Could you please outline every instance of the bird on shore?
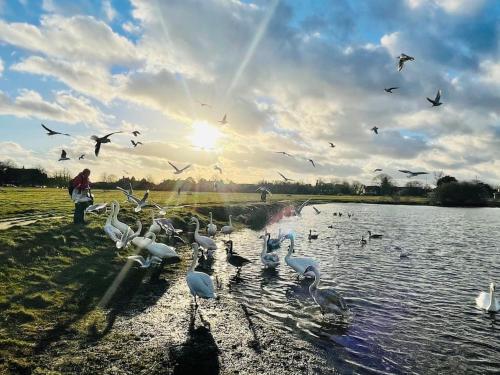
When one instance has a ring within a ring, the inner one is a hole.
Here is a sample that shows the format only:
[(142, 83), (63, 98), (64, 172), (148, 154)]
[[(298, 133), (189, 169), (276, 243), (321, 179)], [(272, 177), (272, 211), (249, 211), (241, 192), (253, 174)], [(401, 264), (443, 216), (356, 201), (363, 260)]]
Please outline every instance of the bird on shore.
[(110, 136), (115, 134), (122, 133), (122, 131), (116, 131), (118, 132), (113, 132), (106, 135), (102, 137), (99, 137), (95, 135), (92, 135), (91, 138), (93, 140), (96, 142), (95, 147), (95, 155), (98, 156), (100, 151), (101, 145), (101, 144), (110, 143), (111, 141), (109, 138)]
[(383, 235), (379, 234), (372, 234), (372, 233), (369, 229), (367, 232), (369, 236), (369, 239), (379, 239), (383, 237)]
[(316, 233), (313, 234), (311, 228), (308, 236), (308, 238), (309, 240), (318, 239), (318, 234)]
[(292, 257), (292, 253), (294, 252), (294, 236), (290, 234), (286, 236), (290, 241), (290, 243), (287, 255), (285, 256), (285, 260), (286, 264), (292, 268), (298, 275), (298, 277), (302, 275), (306, 277), (314, 277), (314, 273), (311, 271), (306, 272), (306, 270), (309, 266), (313, 266), (318, 267), (318, 263), (315, 259), (308, 257)]
[(376, 170), (375, 168), (373, 172), (380, 172), (383, 170), (380, 168), (376, 168)]
[(180, 174), (184, 172), (186, 170), (192, 165), (190, 164), (189, 164), (183, 168), (181, 169), (178, 168), (173, 164), (169, 161), (168, 162), (175, 170), (174, 174)]
[(139, 145), (143, 145), (142, 141), (141, 143), (140, 141), (136, 142), (133, 140), (131, 140), (131, 142), (134, 147), (134, 148), (138, 146)]
[(282, 154), (286, 156), (293, 157), (292, 155), (284, 151), (277, 151), (274, 153)]
[(63, 149), (61, 152), (61, 153), (60, 157), (58, 161), (64, 161), (69, 160), (71, 159), (67, 157), (67, 154), (65, 150)]
[(403, 68), (405, 63), (409, 61), (414, 61), (414, 57), (412, 57), (403, 53), (402, 53), (396, 58), (399, 59), (398, 66), (398, 71), (401, 71)]
[(78, 159), (79, 160), (81, 160), (85, 158), (85, 154), (81, 154)]
[(311, 166), (315, 167), (315, 164), (313, 160), (312, 159), (308, 159), (308, 161), (313, 165)]
[(311, 199), (307, 199), (307, 200), (302, 203), (302, 204), (295, 208), (295, 211), (296, 215), (301, 216), (301, 212), (302, 210), (307, 204), (310, 200)]
[(227, 118), (227, 114), (224, 114), (223, 118), (221, 119), (223, 120), (217, 121), (221, 124), (224, 125), (228, 123)]
[(234, 231), (234, 227), (232, 225), (232, 215), (229, 215), (229, 225), (223, 226), (221, 229), (221, 233), (223, 233), (225, 235), (232, 235), (230, 234)]
[(278, 172), (277, 172), (284, 180), (286, 182), (290, 181), (294, 181), (295, 180), (285, 177), (282, 173)]
[(384, 88), (384, 91), (388, 93), (393, 93), (393, 90), (395, 90), (399, 88), (400, 87), (391, 87), (389, 88)]
[(371, 128), (371, 132), (372, 130), (375, 134), (379, 134), (378, 133), (379, 128), (377, 126), (373, 126), (375, 127)]
[(162, 216), (166, 215), (167, 209), (170, 207), (166, 206), (163, 207), (154, 202), (150, 201), (150, 203), (149, 205), (155, 208), (160, 212), (157, 213), (161, 216)]
[(314, 210), (316, 214), (320, 214), (322, 212), (315, 207), (313, 205), (312, 207)]
[(47, 127), (42, 123), (41, 126), (47, 131), (47, 135), (51, 136), (56, 135), (61, 135), (70, 136), (70, 134), (64, 133), (59, 132), (55, 131), (52, 130)]
[(213, 281), (209, 275), (205, 273), (201, 272), (195, 271), (196, 264), (198, 260), (198, 255), (199, 247), (197, 243), (193, 243), (192, 246), (193, 253), (191, 266), (186, 276), (186, 281), (191, 294), (194, 298), (195, 306), (196, 309), (198, 307), (197, 298), (198, 297), (205, 299), (211, 299), (216, 297), (214, 287)]
[(323, 288), (319, 288), (320, 280), (320, 273), (318, 269), (313, 266), (308, 266), (304, 272), (304, 276), (312, 272), (314, 276), (314, 281), (309, 287), (309, 292), (311, 296), (316, 303), (320, 308), (322, 314), (329, 313), (333, 313), (337, 314), (346, 315), (349, 311), (346, 303), (341, 295), (332, 289)]
[(429, 97), (425, 98), (432, 104), (432, 107), (441, 106), (439, 105), (444, 104), (440, 101), (441, 95), (441, 90), (439, 89), (436, 94), (435, 99), (430, 99)]
[(215, 250), (217, 249), (217, 246), (214, 240), (208, 237), (200, 235), (199, 232), (200, 226), (199, 221), (194, 215), (191, 219), (191, 223), (193, 223), (196, 225), (194, 234), (194, 238), (197, 244), (201, 247), (206, 250), (209, 255)]
[(134, 130), (136, 131), (132, 131), (132, 134), (136, 137), (141, 134), (140, 131)]
[(105, 210), (108, 204), (109, 203), (101, 203), (99, 204), (93, 204), (85, 209), (85, 213), (92, 213), (99, 212)]
[(214, 170), (220, 171), (219, 172), (221, 175), (223, 172), (222, 168), (220, 166), (216, 165), (214, 166)]
[(327, 142), (329, 143), (331, 148), (335, 148), (336, 147), (335, 144), (331, 143), (333, 142)]
[(397, 170), (400, 172), (407, 174), (407, 178), (410, 178), (418, 176), (418, 175), (422, 175), (429, 174), (428, 172), (414, 172), (407, 170)]
[(215, 235), (217, 231), (217, 227), (216, 224), (213, 223), (213, 219), (212, 212), (209, 212), (210, 221), (208, 225), (207, 226), (207, 232), (209, 236), (213, 236)]
[(242, 267), (250, 263), (251, 263), (251, 261), (233, 252), (233, 241), (231, 240), (227, 240), (229, 241), (225, 241), (226, 249), (226, 259), (229, 264), (236, 268), (237, 268), (237, 273), (239, 274), (241, 270)]
[(496, 312), (500, 311), (500, 302), (496, 298), (495, 294), (496, 286), (494, 282), (492, 282), (489, 289), (489, 293), (482, 291), (476, 299), (476, 304), (478, 308), (485, 310), (489, 312)]

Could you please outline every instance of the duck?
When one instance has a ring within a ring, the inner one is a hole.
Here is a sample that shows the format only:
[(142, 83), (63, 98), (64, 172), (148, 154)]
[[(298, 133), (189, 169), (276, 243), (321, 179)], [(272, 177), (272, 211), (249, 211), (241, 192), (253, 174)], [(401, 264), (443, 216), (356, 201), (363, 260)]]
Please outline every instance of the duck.
[(234, 227), (232, 225), (232, 215), (229, 215), (229, 225), (224, 226), (221, 228), (221, 232), (225, 235), (229, 235), (234, 231)]
[(361, 238), (359, 242), (361, 246), (362, 245), (363, 246), (367, 244), (367, 242), (364, 238), (364, 236), (361, 236)]
[(318, 235), (317, 233), (313, 234), (311, 229), (308, 236), (308, 238), (309, 240), (318, 239)]
[(199, 247), (197, 243), (193, 243), (192, 246), (193, 253), (191, 266), (186, 276), (186, 281), (191, 294), (194, 298), (195, 304), (195, 308), (198, 308), (197, 297), (205, 299), (212, 299), (216, 297), (214, 285), (212, 280), (210, 276), (205, 273), (196, 271), (194, 269), (196, 265), (198, 259), (198, 255)]
[(337, 314), (346, 315), (349, 311), (346, 303), (341, 295), (332, 289), (321, 288), (319, 287), (320, 281), (320, 272), (316, 267), (312, 266), (308, 266), (304, 271), (304, 275), (312, 272), (314, 276), (314, 281), (309, 287), (309, 292), (311, 296), (315, 302), (320, 308), (322, 314), (329, 313), (333, 313)]
[(287, 255), (285, 256), (285, 260), (286, 264), (292, 268), (296, 273), (297, 271), (298, 276), (303, 275), (307, 277), (314, 277), (314, 273), (310, 271), (306, 272), (306, 270), (309, 266), (313, 266), (319, 269), (319, 266), (316, 260), (312, 258), (308, 257), (292, 257), (292, 253), (294, 252), (294, 239), (293, 235), (288, 235), (287, 238), (290, 239), (290, 244)]
[(494, 282), (492, 282), (489, 289), (489, 293), (482, 291), (476, 299), (476, 304), (478, 308), (485, 310), (489, 312), (496, 312), (500, 311), (500, 302), (496, 298), (495, 294), (496, 286)]
[(194, 238), (197, 244), (204, 249), (208, 251), (213, 251), (217, 249), (217, 246), (214, 240), (208, 237), (200, 235), (199, 232), (199, 221), (196, 217), (192, 217), (191, 222), (196, 224), (196, 226), (194, 234)]
[(226, 252), (227, 256), (226, 259), (229, 264), (237, 268), (237, 273), (239, 273), (240, 272), (242, 267), (252, 262), (246, 258), (243, 257), (234, 253), (233, 250), (233, 242), (234, 241), (230, 240), (225, 242), (227, 247), (226, 248)]
[(379, 234), (371, 234), (373, 233), (369, 230), (367, 231), (369, 235), (369, 239), (379, 239), (383, 237), (383, 235)]
[(261, 261), (263, 264), (265, 268), (275, 268), (278, 266), (280, 262), (278, 254), (275, 252), (267, 252), (268, 248), (268, 241), (270, 237), (270, 233), (266, 233), (260, 237), (264, 239), (263, 246), (261, 254)]
[(112, 225), (112, 221), (114, 216), (115, 207), (114, 202), (111, 202), (111, 209), (110, 213), (107, 218), (103, 229), (108, 236), (113, 242), (117, 243), (120, 239), (122, 237), (122, 233), (119, 229)]
[(207, 226), (207, 232), (209, 236), (215, 236), (215, 235), (217, 231), (217, 227), (213, 222), (212, 212), (209, 212), (210, 219), (210, 223)]
[(152, 265), (157, 265), (161, 264), (162, 260), (160, 258), (153, 256), (148, 256), (146, 260), (141, 256), (139, 255), (133, 255), (135, 256), (130, 256), (126, 258), (133, 261), (139, 263), (141, 268), (148, 268)]

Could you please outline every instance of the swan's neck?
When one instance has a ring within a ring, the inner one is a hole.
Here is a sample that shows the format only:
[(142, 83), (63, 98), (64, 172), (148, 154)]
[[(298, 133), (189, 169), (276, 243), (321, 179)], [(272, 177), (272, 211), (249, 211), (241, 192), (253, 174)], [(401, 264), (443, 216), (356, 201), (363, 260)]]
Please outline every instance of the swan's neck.
[(320, 281), (320, 275), (319, 271), (315, 268), (313, 267), (312, 269), (314, 273), (315, 277), (315, 279), (313, 283), (312, 283), (309, 288), (311, 294), (312, 293), (318, 288)]
[(194, 233), (195, 237), (199, 235), (199, 222), (197, 219), (195, 222), (195, 231)]
[(118, 213), (120, 209), (120, 206), (118, 202), (115, 202), (115, 207), (113, 215), (113, 220), (115, 221), (119, 220), (117, 218)]
[(213, 221), (212, 216), (212, 212), (210, 212), (209, 216), (210, 214), (210, 224), (212, 224), (212, 219)]
[(487, 308), (488, 310), (492, 308), (495, 309), (497, 304), (496, 299), (496, 295), (495, 297), (494, 291), (491, 287), (490, 290), (490, 302), (488, 308)]
[(230, 214), (229, 219), (229, 226), (232, 226), (232, 218)]
[(261, 255), (261, 257), (265, 256), (267, 252), (267, 244), (268, 240), (268, 236), (267, 233), (264, 237), (262, 250)]
[(287, 257), (290, 257), (292, 255), (294, 247), (294, 241), (293, 237), (291, 238), (290, 239), (290, 245), (288, 250)]
[(115, 208), (114, 203), (111, 204), (111, 209), (110, 213), (107, 218), (106, 223), (106, 225), (110, 225), (113, 219)]
[(198, 251), (197, 247), (194, 251), (193, 249), (193, 257), (191, 265), (189, 271), (190, 272), (194, 271), (195, 268), (197, 263), (198, 257)]

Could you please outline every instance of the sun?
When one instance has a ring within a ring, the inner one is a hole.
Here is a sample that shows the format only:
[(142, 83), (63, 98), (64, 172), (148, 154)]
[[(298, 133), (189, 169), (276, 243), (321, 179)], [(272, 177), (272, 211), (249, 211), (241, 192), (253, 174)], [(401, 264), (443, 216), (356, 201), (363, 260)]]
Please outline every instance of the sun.
[(206, 150), (211, 150), (215, 149), (217, 145), (217, 141), (220, 139), (221, 135), (220, 131), (216, 128), (204, 122), (195, 122), (192, 127), (192, 132), (190, 136), (191, 141), (194, 147), (197, 147)]

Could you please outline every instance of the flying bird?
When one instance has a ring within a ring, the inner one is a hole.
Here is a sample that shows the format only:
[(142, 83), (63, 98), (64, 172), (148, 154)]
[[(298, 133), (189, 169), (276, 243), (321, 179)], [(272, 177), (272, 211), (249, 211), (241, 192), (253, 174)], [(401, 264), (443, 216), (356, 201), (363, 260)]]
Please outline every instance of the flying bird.
[(212, 106), (210, 104), (201, 102), (202, 101), (198, 101), (198, 102), (202, 107), (206, 107), (211, 108)]
[(227, 124), (228, 123), (227, 119), (227, 115), (225, 114), (222, 119), (223, 120), (217, 121), (223, 125)]
[(384, 88), (384, 91), (388, 93), (393, 93), (392, 91), (397, 89), (400, 87), (392, 87), (388, 88)]
[(70, 136), (70, 134), (64, 133), (59, 132), (55, 131), (52, 130), (47, 127), (42, 123), (41, 126), (47, 131), (47, 135), (51, 136), (54, 135), (61, 135)]
[(292, 179), (290, 179), (284, 176), (282, 173), (278, 172), (277, 172), (284, 180), (286, 182), (291, 181), (295, 181)]
[(215, 165), (214, 168), (214, 170), (218, 170), (221, 175), (223, 173), (222, 168), (217, 165)]
[(61, 155), (58, 161), (62, 161), (69, 160), (71, 159), (67, 157), (67, 154), (65, 150), (63, 149), (61, 153)]
[(173, 164), (170, 161), (168, 162), (175, 170), (174, 174), (180, 174), (191, 166), (191, 164), (189, 164), (183, 168), (181, 169), (178, 168)]
[(314, 168), (315, 166), (315, 164), (313, 160), (312, 159), (308, 159), (308, 160), (313, 166)]
[(440, 102), (441, 95), (441, 91), (440, 88), (437, 92), (436, 96), (434, 100), (427, 97), (426, 99), (431, 103), (432, 103), (433, 108), (435, 106), (439, 106), (444, 103)]
[(407, 177), (410, 178), (415, 177), (419, 175), (430, 174), (427, 172), (414, 172), (407, 170), (400, 170), (398, 171), (407, 174)]
[(261, 186), (257, 188), (256, 191), (266, 192), (268, 194), (272, 195), (271, 191), (268, 188)]
[(379, 128), (375, 126), (370, 130), (372, 131), (376, 134), (378, 134), (378, 132)]
[(279, 151), (274, 153), (282, 154), (286, 156), (292, 157), (292, 155), (286, 152), (282, 151)]
[(331, 142), (329, 142), (331, 148), (334, 148), (336, 146)]
[(381, 168), (377, 168), (372, 172), (380, 172), (383, 170)]
[(133, 143), (134, 148), (138, 146), (139, 145), (143, 145), (143, 143), (139, 141), (137, 142), (136, 142), (133, 140), (131, 140), (132, 145)]
[(132, 134), (136, 137), (141, 134), (140, 131), (133, 131)]
[(102, 137), (99, 137), (95, 135), (91, 136), (92, 137), (90, 138), (96, 142), (95, 149), (95, 155), (98, 156), (100, 150), (101, 144), (106, 143), (110, 143), (111, 141), (109, 138), (111, 135), (119, 133), (122, 133), (122, 131), (116, 131), (118, 132), (113, 132), (106, 135)]
[(414, 59), (414, 57), (412, 57), (403, 53), (401, 53), (401, 55), (396, 58), (399, 59), (398, 66), (398, 71), (400, 71), (403, 69), (405, 62), (409, 61), (413, 61)]
[(83, 154), (79, 156), (78, 160), (81, 160), (85, 158), (85, 154)]

